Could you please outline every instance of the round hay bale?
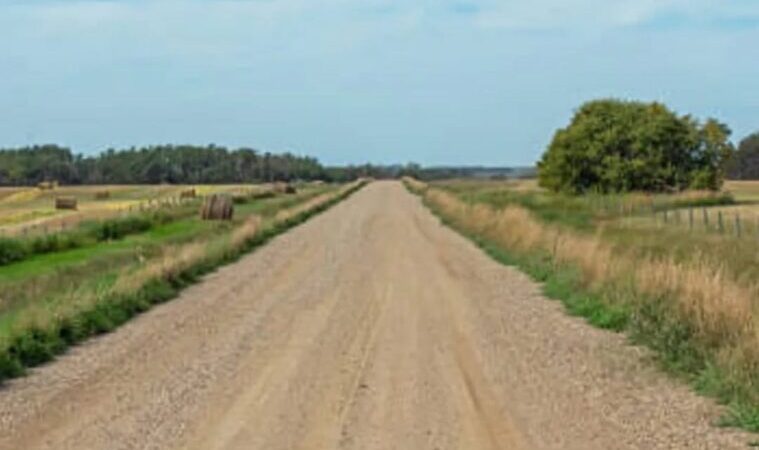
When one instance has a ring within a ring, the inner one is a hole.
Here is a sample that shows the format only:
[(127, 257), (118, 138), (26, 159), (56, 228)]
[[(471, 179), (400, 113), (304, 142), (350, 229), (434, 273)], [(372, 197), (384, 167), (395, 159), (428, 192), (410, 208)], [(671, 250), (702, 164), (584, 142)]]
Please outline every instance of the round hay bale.
[(278, 194), (296, 194), (297, 190), (294, 185), (290, 183), (280, 182), (276, 182), (273, 186), (274, 192)]
[(227, 195), (218, 194), (214, 194), (206, 198), (201, 208), (201, 220), (229, 220), (233, 219), (234, 209), (232, 198)]
[(188, 189), (181, 191), (180, 196), (181, 199), (191, 199), (196, 198), (197, 194), (195, 187), (194, 188)]
[(39, 183), (38, 183), (37, 187), (41, 190), (54, 190), (58, 185), (57, 181), (44, 181)]
[(77, 199), (74, 197), (64, 197), (60, 196), (55, 198), (55, 208), (61, 210), (77, 210)]
[(107, 190), (103, 190), (101, 191), (97, 191), (95, 194), (95, 199), (98, 200), (105, 200), (110, 199), (111, 195), (111, 192)]

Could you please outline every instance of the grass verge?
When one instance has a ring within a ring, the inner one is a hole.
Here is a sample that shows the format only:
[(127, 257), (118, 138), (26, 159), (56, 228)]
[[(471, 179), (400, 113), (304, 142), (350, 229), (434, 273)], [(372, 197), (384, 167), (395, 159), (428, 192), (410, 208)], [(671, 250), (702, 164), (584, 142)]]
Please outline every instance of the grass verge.
[(259, 216), (252, 216), (243, 224), (226, 234), (204, 243), (196, 242), (166, 250), (164, 257), (144, 265), (137, 270), (123, 275), (104, 286), (75, 291), (75, 298), (62, 298), (30, 308), (16, 318), (12, 328), (0, 337), (0, 381), (25, 374), (27, 368), (49, 361), (69, 347), (92, 336), (111, 331), (131, 318), (155, 305), (173, 298), (185, 287), (195, 282), (203, 275), (222, 265), (232, 262), (278, 235), (322, 212), (361, 189), (367, 182), (361, 181), (346, 186), (331, 194), (323, 194), (281, 211), (267, 222), (263, 222)]
[(660, 364), (667, 371), (685, 380), (698, 392), (715, 398), (728, 409), (720, 424), (740, 427), (753, 432), (759, 431), (759, 361), (757, 332), (754, 326), (752, 293), (711, 267), (679, 263), (660, 258), (656, 260), (631, 258), (629, 254), (618, 253), (595, 236), (571, 231), (543, 222), (524, 208), (513, 206), (497, 209), (481, 204), (468, 204), (453, 195), (413, 180), (406, 180), (406, 186), (412, 192), (421, 196), (426, 206), (448, 226), (472, 240), (497, 261), (518, 267), (543, 285), (546, 296), (562, 301), (569, 313), (583, 317), (595, 326), (627, 333), (633, 342), (653, 349)]

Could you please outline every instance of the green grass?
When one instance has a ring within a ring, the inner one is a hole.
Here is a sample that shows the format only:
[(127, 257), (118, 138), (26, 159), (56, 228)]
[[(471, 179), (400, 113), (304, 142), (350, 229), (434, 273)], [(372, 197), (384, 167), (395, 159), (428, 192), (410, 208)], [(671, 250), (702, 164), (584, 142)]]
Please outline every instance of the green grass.
[(446, 181), (434, 183), (434, 186), (456, 194), (461, 199), (469, 203), (481, 203), (500, 208), (510, 205), (517, 205), (528, 209), (544, 222), (565, 226), (577, 231), (594, 232), (623, 217), (634, 216), (649, 216), (655, 211), (659, 211), (691, 207), (704, 207), (736, 204), (734, 199), (730, 193), (716, 193), (711, 196), (692, 198), (676, 195), (659, 194), (655, 195), (635, 194), (588, 194), (580, 196), (553, 193), (538, 189), (520, 190), (517, 184), (510, 182), (469, 181), (465, 182)]
[[(116, 270), (121, 270), (137, 263), (138, 257), (149, 258), (158, 253), (163, 246), (180, 244), (196, 240), (205, 240), (228, 232), (234, 224), (203, 221), (196, 217), (198, 207), (191, 205), (183, 210), (170, 212), (171, 216), (163, 215), (144, 231), (130, 234), (119, 240), (89, 240), (80, 247), (55, 252), (32, 255), (21, 261), (0, 266), (0, 314), (7, 314), (32, 302), (41, 301), (64, 290), (70, 290), (94, 277), (106, 276)], [(254, 199), (236, 207), (236, 217), (234, 223), (240, 224), (250, 215), (255, 213), (267, 217), (274, 215), (277, 211), (305, 201), (330, 190), (327, 186), (303, 191), (296, 195)], [(93, 235), (95, 230), (103, 229), (99, 223), (82, 224), (88, 235)], [(157, 215), (150, 212), (152, 218)]]
[(91, 247), (97, 243), (122, 239), (128, 236), (143, 233), (154, 228), (194, 215), (197, 207), (186, 205), (178, 208), (133, 214), (123, 217), (112, 218), (101, 221), (90, 221), (81, 223), (75, 229), (63, 232), (47, 234), (26, 238), (0, 238), (0, 268), (4, 265), (11, 264), (41, 255), (60, 252), (73, 249)]
[(0, 266), (0, 283), (12, 281), (18, 281), (28, 278), (33, 278), (71, 266), (81, 264), (107, 255), (127, 253), (132, 254), (150, 247), (163, 245), (169, 243), (176, 243), (199, 237), (202, 231), (211, 232), (216, 224), (189, 219), (170, 223), (153, 228), (146, 232), (121, 240), (96, 242), (86, 246), (52, 253), (37, 254), (17, 263)]
[[(228, 238), (230, 233), (217, 233), (208, 243), (205, 257), (182, 271), (149, 281), (134, 291), (124, 294), (107, 294), (92, 304), (68, 314), (58, 314), (55, 307), (57, 302), (65, 300), (65, 296), (40, 299), (36, 305), (38, 313), (41, 307), (47, 318), (37, 326), (35, 321), (25, 322), (25, 311), (21, 308), (0, 316), (0, 380), (23, 375), (25, 369), (48, 361), (67, 348), (91, 336), (110, 331), (134, 316), (148, 309), (153, 305), (173, 298), (183, 288), (219, 266), (236, 260), (245, 253), (265, 243), (275, 236), (305, 221), (351, 195), (364, 185), (359, 184), (335, 197), (330, 201), (283, 221), (271, 222), (239, 247), (230, 247)], [(111, 271), (85, 279), (85, 285), (73, 293), (100, 292), (115, 280), (115, 274)], [(310, 195), (301, 195), (300, 202), (309, 199)], [(280, 205), (292, 203), (280, 201)]]
[[(4, 281), (16, 281), (37, 276), (91, 260), (100, 256), (128, 251), (132, 253), (156, 246), (179, 243), (198, 238), (202, 238), (221, 230), (225, 231), (230, 228), (230, 224), (201, 221), (195, 217), (188, 217), (188, 212), (194, 216), (197, 208), (193, 207), (173, 217), (163, 217), (146, 226), (136, 226), (134, 232), (107, 233), (106, 238), (84, 241), (77, 247), (60, 251), (33, 254), (20, 261), (0, 266), (0, 284)], [(266, 198), (237, 207), (238, 213), (237, 223), (241, 223), (249, 214), (260, 213), (265, 216), (271, 215), (282, 209), (309, 199), (326, 191), (323, 189), (318, 189), (295, 196), (288, 197)], [(105, 227), (99, 223), (87, 223), (82, 225), (88, 235), (99, 233), (111, 223), (120, 223), (113, 219), (105, 222)]]
[[(181, 210), (170, 211), (170, 215), (161, 213), (159, 220), (153, 220), (146, 231), (129, 234), (121, 240), (86, 240), (81, 247), (33, 255), (21, 261), (0, 266), (0, 314), (6, 314), (31, 302), (39, 301), (64, 290), (70, 289), (94, 277), (102, 276), (136, 263), (139, 257), (148, 258), (158, 253), (163, 246), (210, 238), (220, 233), (226, 233), (232, 224), (202, 221), (196, 217), (197, 207), (191, 206)], [(249, 203), (254, 209), (277, 209), (279, 204), (291, 204), (293, 200), (289, 199), (284, 203), (282, 199), (266, 198)], [(98, 223), (82, 224), (86, 234), (91, 236), (105, 227)], [(306, 191), (301, 198), (311, 198), (312, 192)], [(244, 215), (236, 219), (236, 223), (244, 222)], [(148, 217), (157, 217), (154, 212)]]
[(298, 204), (316, 197), (331, 190), (330, 186), (322, 186), (304, 191), (300, 191), (296, 194), (267, 198), (266, 201), (258, 201), (250, 202), (240, 205), (235, 205), (235, 214), (244, 217), (255, 214), (264, 217), (270, 217), (274, 215), (279, 211)]

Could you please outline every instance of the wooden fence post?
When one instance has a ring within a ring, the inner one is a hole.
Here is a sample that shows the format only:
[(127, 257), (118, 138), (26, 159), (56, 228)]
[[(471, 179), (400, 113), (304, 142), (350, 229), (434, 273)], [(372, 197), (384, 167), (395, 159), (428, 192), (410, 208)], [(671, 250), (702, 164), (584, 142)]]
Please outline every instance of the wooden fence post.
[(742, 234), (741, 224), (740, 215), (739, 213), (736, 213), (735, 218), (735, 227), (736, 235), (739, 239), (740, 238)]
[(722, 234), (724, 233), (724, 228), (723, 215), (721, 210), (719, 211), (718, 212), (718, 229), (721, 235)]
[(705, 230), (708, 230), (709, 228), (709, 214), (707, 208), (703, 207), (705, 208), (702, 208), (703, 220), (703, 222)]
[(689, 230), (691, 230), (692, 231), (694, 227), (694, 216), (693, 209), (691, 206), (688, 211), (689, 223)]

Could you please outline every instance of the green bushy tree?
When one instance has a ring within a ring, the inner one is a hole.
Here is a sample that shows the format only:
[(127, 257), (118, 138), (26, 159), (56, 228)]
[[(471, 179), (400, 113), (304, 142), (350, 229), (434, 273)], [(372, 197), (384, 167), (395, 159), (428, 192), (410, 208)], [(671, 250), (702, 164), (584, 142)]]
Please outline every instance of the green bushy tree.
[(660, 103), (649, 103), (615, 100), (589, 101), (577, 111), (569, 126), (558, 130), (538, 166), (539, 184), (553, 191), (575, 194), (592, 191), (602, 192), (651, 191), (681, 190), (687, 188), (718, 189), (723, 182), (725, 162), (732, 152), (732, 146), (728, 140), (731, 131), (723, 124), (711, 119), (702, 124), (689, 116), (679, 116)]
[(728, 177), (732, 179), (747, 180), (759, 180), (759, 131), (743, 139), (740, 143), (737, 150), (731, 159), (728, 165)]

